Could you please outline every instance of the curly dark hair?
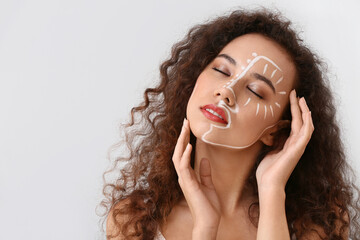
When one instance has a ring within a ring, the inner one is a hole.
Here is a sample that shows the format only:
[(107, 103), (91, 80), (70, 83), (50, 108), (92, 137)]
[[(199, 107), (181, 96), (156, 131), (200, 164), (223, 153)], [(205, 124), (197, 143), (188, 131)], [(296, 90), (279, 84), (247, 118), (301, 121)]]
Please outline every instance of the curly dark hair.
[[(296, 67), (296, 91), (299, 96), (304, 96), (311, 111), (315, 129), (305, 151), (289, 179), (286, 186), (286, 214), (290, 234), (296, 233), (299, 237), (310, 231), (308, 223), (312, 223), (322, 228), (328, 239), (345, 239), (342, 234), (349, 229), (351, 239), (360, 239), (356, 233), (360, 233), (359, 220), (359, 190), (355, 184), (355, 173), (347, 162), (340, 131), (336, 117), (336, 111), (328, 78), (326, 74), (327, 68), (323, 61), (306, 46), (296, 32), (292, 29), (290, 21), (277, 12), (263, 8), (251, 11), (239, 9), (191, 28), (185, 38), (173, 46), (170, 57), (160, 65), (161, 82), (155, 87), (145, 89), (144, 100), (139, 106), (131, 108), (131, 122), (120, 126), (120, 131), (125, 133), (125, 138), (112, 146), (109, 150), (109, 156), (115, 150), (126, 144), (129, 156), (116, 157), (111, 167), (103, 174), (103, 193), (105, 197), (98, 206), (104, 207), (102, 226), (106, 217), (111, 219), (126, 239), (154, 239), (158, 226), (164, 222), (175, 204), (184, 196), (178, 182), (178, 177), (171, 159), (186, 113), (187, 104), (198, 76), (228, 43), (237, 37), (250, 33), (259, 33), (273, 40), (282, 46), (291, 57)], [(257, 166), (266, 154), (278, 146), (264, 146), (258, 157), (247, 183), (258, 194), (255, 174)], [(255, 226), (257, 226), (256, 217), (251, 214), (250, 208), (258, 206), (259, 202), (254, 202), (249, 209), (249, 217)], [(281, 135), (289, 136), (291, 128), (286, 128), (276, 137), (279, 143)], [(292, 120), (289, 106), (281, 118)], [(120, 224), (116, 215), (128, 216), (126, 223)], [(106, 177), (111, 173), (120, 174), (108, 183)], [(196, 137), (191, 133), (190, 144), (195, 148)], [(127, 203), (115, 208), (118, 203), (127, 198)], [(301, 219), (299, 227), (295, 228), (294, 221)], [(194, 148), (191, 158), (191, 164), (194, 168)], [(336, 228), (335, 222), (340, 222), (340, 231)], [(110, 239), (117, 236), (106, 236)]]

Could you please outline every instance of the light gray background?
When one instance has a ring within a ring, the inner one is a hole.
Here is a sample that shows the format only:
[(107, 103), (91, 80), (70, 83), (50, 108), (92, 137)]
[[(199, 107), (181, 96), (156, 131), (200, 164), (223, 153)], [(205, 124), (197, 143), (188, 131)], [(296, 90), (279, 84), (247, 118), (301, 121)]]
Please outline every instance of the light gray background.
[(329, 65), (333, 88), (338, 102), (338, 115), (341, 120), (345, 145), (351, 163), (360, 173), (358, 137), (360, 133), (359, 95), (360, 53), (359, 1), (285, 1), (218, 1), (210, 0), (192, 1), (188, 0), (174, 1), (55, 0), (11, 1), (1, 0), (0, 5), (0, 206), (0, 239), (101, 239), (95, 208), (101, 199), (102, 175), (108, 165), (106, 153), (111, 144), (119, 139), (118, 124), (129, 119), (130, 108), (140, 103), (145, 88), (156, 85), (159, 64), (169, 55), (172, 44), (181, 39), (192, 25), (240, 6), (253, 8), (260, 4), (271, 7), (276, 7), (292, 20), (307, 42)]

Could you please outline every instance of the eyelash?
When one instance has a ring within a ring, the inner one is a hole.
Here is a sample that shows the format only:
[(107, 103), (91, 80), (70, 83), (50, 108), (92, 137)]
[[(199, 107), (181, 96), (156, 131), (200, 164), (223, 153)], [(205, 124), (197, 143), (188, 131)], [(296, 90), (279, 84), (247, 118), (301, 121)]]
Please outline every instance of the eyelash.
[[(251, 88), (247, 87), (247, 89), (253, 93), (255, 95), (261, 99), (263, 99), (263, 97), (252, 90)], [(214, 67), (213, 70), (217, 71), (229, 77), (231, 75), (229, 74), (228, 74)]]
[(248, 87), (247, 86), (248, 90), (249, 90), (254, 94), (261, 99), (263, 99), (263, 97), (252, 90)]
[(228, 74), (214, 67), (213, 70), (217, 71), (229, 77), (231, 75), (229, 74)]

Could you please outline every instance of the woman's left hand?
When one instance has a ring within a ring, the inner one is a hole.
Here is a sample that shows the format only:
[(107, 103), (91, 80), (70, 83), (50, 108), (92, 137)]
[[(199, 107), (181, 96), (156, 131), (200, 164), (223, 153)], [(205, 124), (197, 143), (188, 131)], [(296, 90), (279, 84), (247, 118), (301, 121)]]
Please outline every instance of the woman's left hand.
[(270, 189), (275, 188), (285, 190), (285, 186), (290, 176), (304, 152), (314, 130), (314, 126), (312, 120), (311, 113), (304, 98), (297, 100), (295, 89), (290, 94), (290, 101), (292, 118), (290, 135), (286, 141), (283, 148), (280, 150), (275, 150), (268, 153), (260, 163), (256, 171), (256, 177), (259, 191), (266, 189)]

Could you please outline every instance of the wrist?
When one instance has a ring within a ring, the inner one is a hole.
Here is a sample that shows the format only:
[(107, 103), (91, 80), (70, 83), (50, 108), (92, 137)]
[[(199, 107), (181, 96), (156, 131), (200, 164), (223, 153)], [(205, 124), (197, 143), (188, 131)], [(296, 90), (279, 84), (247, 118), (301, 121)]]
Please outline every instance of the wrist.
[(274, 192), (272, 191), (279, 192), (285, 192), (285, 186), (283, 184), (267, 183), (261, 183), (257, 182), (258, 190), (258, 192), (262, 191), (263, 192)]
[(216, 239), (218, 227), (194, 227), (192, 233), (192, 240), (214, 240)]
[(193, 226), (193, 230), (200, 231), (204, 231), (217, 232), (220, 222), (220, 217), (212, 218), (209, 217), (206, 219), (205, 220), (203, 216), (200, 220), (200, 218), (195, 220)]
[(286, 195), (285, 188), (276, 186), (263, 186), (258, 188), (259, 198), (268, 198), (274, 196), (275, 196), (278, 198), (280, 197), (284, 199), (286, 198)]

